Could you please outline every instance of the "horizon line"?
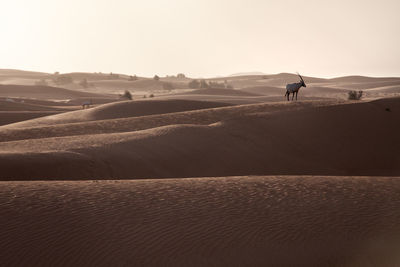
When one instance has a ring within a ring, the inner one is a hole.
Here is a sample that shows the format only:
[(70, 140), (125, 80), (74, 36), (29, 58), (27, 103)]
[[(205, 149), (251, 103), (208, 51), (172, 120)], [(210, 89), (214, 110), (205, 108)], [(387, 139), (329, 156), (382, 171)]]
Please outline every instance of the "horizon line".
[[(161, 78), (166, 78), (169, 76), (175, 76), (181, 73), (185, 74), (185, 78), (200, 79), (213, 79), (233, 77), (248, 76), (262, 76), (264, 75), (271, 76), (283, 74), (288, 74), (297, 75), (297, 72), (288, 72), (266, 73), (259, 71), (245, 71), (241, 72), (238, 72), (226, 75), (204, 76), (191, 76), (187, 75), (183, 72), (179, 72), (175, 74), (168, 74), (164, 75), (154, 74), (159, 76)], [(302, 76), (314, 78), (328, 79), (332, 79), (348, 77), (357, 77), (380, 78), (400, 78), (400, 76), (384, 75), (377, 75), (357, 74), (333, 75), (323, 75), (319, 76), (311, 74), (302, 74)], [(59, 74), (71, 74), (75, 73), (98, 74), (116, 74), (120, 75), (131, 76), (135, 75), (139, 77), (146, 78), (151, 78), (155, 76), (151, 76), (132, 74), (127, 74), (122, 72), (118, 72), (88, 71), (71, 71), (69, 72), (59, 72)], [(35, 70), (28, 69), (6, 68), (0, 68), (0, 71), (6, 71), (4, 70), (13, 71), (17, 71), (37, 73), (52, 75), (58, 71), (51, 72)]]

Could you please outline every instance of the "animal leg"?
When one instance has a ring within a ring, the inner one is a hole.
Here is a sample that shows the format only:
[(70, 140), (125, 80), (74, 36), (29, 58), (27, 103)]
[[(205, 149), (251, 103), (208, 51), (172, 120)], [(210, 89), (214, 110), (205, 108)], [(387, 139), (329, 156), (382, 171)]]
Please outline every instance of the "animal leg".
[(296, 92), (296, 100), (297, 102), (297, 98), (298, 92)]
[(292, 102), (294, 98), (294, 94), (295, 94), (293, 91), (292, 96)]

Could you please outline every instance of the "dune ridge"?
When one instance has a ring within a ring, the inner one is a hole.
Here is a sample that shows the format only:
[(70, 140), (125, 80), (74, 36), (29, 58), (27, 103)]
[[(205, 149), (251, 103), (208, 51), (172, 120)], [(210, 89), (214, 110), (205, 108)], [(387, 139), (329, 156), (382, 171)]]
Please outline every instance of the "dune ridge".
[[(136, 117), (137, 113), (132, 117), (90, 121), (93, 119), (100, 118), (96, 115), (98, 110), (104, 111), (102, 107), (90, 110), (75, 111), (53, 116), (22, 122), (6, 125), (0, 128), (0, 142), (16, 140), (55, 137), (73, 135), (82, 135), (104, 133), (110, 133), (134, 131), (141, 130), (174, 124), (195, 124), (204, 125), (213, 123), (224, 120), (231, 120), (246, 114), (256, 114), (260, 113), (265, 115), (275, 112), (279, 112), (326, 105), (334, 105), (341, 102), (333, 101), (305, 101), (301, 103), (268, 103), (231, 106), (224, 104), (220, 107), (199, 109), (182, 112), (172, 112), (168, 114), (160, 114), (141, 116)], [(151, 103), (146, 103), (145, 106), (150, 107), (150, 111), (158, 110), (160, 101)], [(165, 101), (170, 105), (177, 103), (184, 103), (186, 102)], [(108, 117), (113, 116), (115, 111), (111, 113), (106, 113), (104, 116)], [(119, 103), (111, 106), (119, 108)], [(181, 109), (178, 107), (172, 107), (169, 109)], [(119, 114), (120, 110), (115, 113)], [(110, 109), (105, 108), (106, 111)]]
[[(159, 178), (275, 174), (333, 175), (400, 175), (400, 145), (397, 141), (400, 131), (396, 119), (400, 111), (400, 99), (386, 99), (372, 102), (314, 107), (315, 103), (298, 103), (294, 105), (282, 104), (293, 109), (297, 105), (300, 109), (276, 112), (271, 111), (280, 109), (283, 105), (251, 105), (239, 107), (226, 107), (151, 117), (136, 118), (145, 123), (142, 130), (128, 130), (121, 132), (121, 125), (129, 125), (124, 121), (109, 121), (89, 122), (96, 128), (104, 122), (109, 130), (111, 122), (117, 123), (113, 133), (88, 133), (86, 128), (78, 135), (9, 141), (0, 142), (0, 166), (3, 171), (1, 175), (3, 180), (18, 179), (110, 179)], [(188, 116), (192, 121), (181, 121), (168, 124), (165, 116), (169, 116), (171, 120)], [(10, 129), (9, 138), (18, 136), (17, 132), (30, 129)], [(158, 125), (146, 125), (147, 121), (151, 121), (156, 118), (162, 122)], [(78, 155), (73, 161), (77, 169), (69, 167), (71, 155)], [(227, 119), (229, 112), (236, 112), (232, 119)], [(222, 119), (218, 119), (214, 112), (219, 112)], [(59, 129), (68, 129), (66, 124)], [(78, 125), (85, 128), (88, 124)], [(391, 107), (390, 113), (385, 109)], [(100, 126), (97, 131), (103, 131)]]
[(206, 109), (218, 107), (230, 106), (229, 104), (213, 102), (181, 100), (155, 100), (153, 101), (121, 101), (102, 105), (88, 109), (72, 111), (61, 114), (18, 123), (11, 125), (7, 125), (7, 128), (21, 128), (47, 126), (51, 126), (60, 124), (64, 124), (84, 122), (100, 120), (107, 120), (125, 118), (146, 116), (152, 115), (173, 113), (186, 111)]

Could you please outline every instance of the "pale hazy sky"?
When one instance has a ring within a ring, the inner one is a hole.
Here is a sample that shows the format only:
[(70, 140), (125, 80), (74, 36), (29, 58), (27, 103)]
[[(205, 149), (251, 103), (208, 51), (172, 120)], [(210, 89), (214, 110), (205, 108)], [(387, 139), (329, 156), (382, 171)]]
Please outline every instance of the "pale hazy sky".
[(134, 74), (148, 76), (174, 74), (181, 72), (193, 77), (206, 77), (251, 71), (259, 71), (267, 73), (292, 72), (298, 71), (305, 75), (328, 77), (355, 74), (378, 76), (400, 76), (400, 0), (394, 0), (337, 0), (333, 1), (313, 0), (294, 1), (288, 0), (130, 0), (1, 0), (0, 31), (0, 68), (11, 68), (51, 72), (57, 71), (66, 72), (79, 71)]

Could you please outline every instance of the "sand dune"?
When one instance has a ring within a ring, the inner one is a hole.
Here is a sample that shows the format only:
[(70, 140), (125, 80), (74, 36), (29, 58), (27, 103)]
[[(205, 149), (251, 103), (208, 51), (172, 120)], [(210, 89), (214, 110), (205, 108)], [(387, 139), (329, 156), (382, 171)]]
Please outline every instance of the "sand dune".
[(0, 221), (0, 261), (6, 266), (46, 265), (91, 266), (129, 265), (134, 266), (208, 266), (396, 266), (400, 260), (398, 250), (400, 227), (398, 223), (400, 219), (400, 178), (378, 177), (339, 177), (267, 176), (263, 177), (230, 177), (186, 179), (121, 181), (37, 182), (0, 182), (0, 216), (8, 219)]
[(11, 101), (0, 100), (0, 111), (58, 111), (63, 110), (62, 107), (54, 107), (41, 105), (28, 103), (22, 102), (9, 102)]
[(370, 82), (372, 83), (385, 81), (400, 82), (400, 78), (398, 77), (377, 77), (359, 76), (354, 75), (352, 76), (346, 76), (329, 79), (329, 81), (334, 82), (340, 82), (359, 83), (366, 83)]
[[(67, 119), (72, 120), (77, 112), (71, 112), (54, 116), (50, 116), (45, 118), (7, 125), (0, 128), (0, 142), (16, 140), (56, 137), (72, 135), (83, 135), (105, 133), (129, 132), (171, 125), (189, 124), (202, 125), (212, 124), (223, 120), (227, 121), (242, 117), (248, 114), (262, 114), (266, 115), (279, 112), (295, 110), (312, 107), (338, 104), (338, 102), (323, 100), (325, 101), (313, 101), (290, 103), (285, 102), (279, 103), (266, 103), (203, 109), (165, 114), (160, 114), (136, 117), (132, 117), (116, 119), (76, 122), (78, 123), (66, 123)], [(173, 100), (166, 103), (186, 103)], [(81, 114), (85, 114), (90, 110), (86, 110)]]
[[(398, 250), (400, 242), (400, 141), (400, 98), (373, 99), (398, 94), (399, 78), (344, 77), (332, 79), (305, 78), (308, 88), (302, 88), (297, 102), (288, 102), (283, 99), (286, 83), (299, 80), (295, 74), (255, 75), (209, 79), (234, 85), (234, 90), (209, 89), (192, 92), (183, 89), (191, 79), (163, 78), (159, 81), (143, 78), (130, 82), (125, 74), (112, 81), (107, 74), (70, 73), (75, 81), (86, 78), (99, 86), (83, 89), (77, 83), (66, 86), (73, 90), (52, 87), (0, 85), (0, 96), (19, 98), (14, 102), (0, 100), (0, 124), (52, 114), (46, 117), (0, 126), (0, 203), (0, 229), (0, 263), (6, 266), (164, 266), (397, 266), (400, 261)], [(0, 81), (34, 82), (48, 74), (0, 70)], [(134, 94), (156, 93), (156, 99), (99, 104), (117, 100), (118, 96), (107, 93), (122, 93), (121, 89), (132, 90)], [(366, 101), (343, 101), (349, 89), (363, 89)], [(86, 100), (92, 100), (97, 107), (69, 112)], [(163, 81), (172, 83), (178, 90), (164, 90)]]
[[(41, 117), (48, 116), (61, 113), (70, 110), (71, 106), (63, 106), (55, 102), (47, 101), (40, 101), (20, 99), (14, 99), (13, 102), (5, 100), (0, 100), (0, 126), (3, 125), (9, 124)], [(54, 105), (56, 106), (49, 106), (48, 104)], [(48, 105), (42, 105), (46, 103)]]
[[(207, 95), (185, 94), (175, 94), (159, 96), (158, 95), (157, 99), (179, 99), (184, 100), (199, 101), (220, 102), (235, 105), (257, 104), (268, 103), (273, 103), (285, 101), (287, 100), (284, 96), (284, 89), (281, 89), (280, 95), (277, 93), (265, 95), (252, 96), (230, 95)], [(299, 100), (306, 101), (322, 101), (326, 100), (329, 101), (336, 100), (333, 95), (325, 96), (317, 97), (319, 96), (307, 96), (303, 94), (299, 94)]]
[[(56, 101), (46, 100), (27, 98), (22, 98), (18, 97), (20, 98), (10, 98), (12, 99), (16, 102), (21, 102), (23, 103), (37, 105), (49, 107), (57, 107), (68, 108), (72, 105), (66, 101)], [(3, 98), (3, 100), (6, 100), (8, 98)]]
[(367, 90), (382, 87), (391, 86), (395, 86), (400, 87), (400, 81), (395, 81), (380, 81), (372, 82), (364, 83), (366, 82), (358, 83), (337, 83), (336, 86), (338, 88), (346, 89), (363, 90)]
[(61, 113), (64, 111), (0, 111), (0, 126), (17, 123), (18, 122), (29, 120), (52, 115)]
[(134, 117), (144, 116), (158, 114), (165, 114), (169, 113), (186, 111), (204, 109), (227, 106), (229, 106), (228, 104), (222, 103), (199, 101), (171, 100), (144, 100), (140, 101), (126, 101), (99, 106), (99, 107), (87, 110), (87, 116), (95, 120), (100, 120), (117, 118)]
[(255, 86), (251, 87), (245, 87), (240, 89), (240, 91), (246, 92), (258, 95), (280, 95), (280, 96), (285, 93), (285, 89), (283, 88), (268, 86)]
[(243, 91), (242, 90), (226, 89), (209, 88), (207, 89), (200, 89), (189, 92), (187, 94), (207, 95), (213, 95), (232, 96), (257, 96), (257, 94)]
[[(31, 138), (54, 131), (54, 136), (58, 136), (57, 128), (9, 129), (5, 126), (0, 132), (3, 136), (0, 145), (0, 165), (3, 179), (67, 179), (153, 178), (219, 176), (259, 174), (308, 174), (339, 175), (400, 175), (400, 145), (397, 141), (400, 131), (397, 121), (400, 109), (400, 99), (384, 99), (377, 101), (353, 104), (314, 107), (304, 106), (298, 101), (299, 109), (275, 112), (283, 106), (290, 107), (290, 104), (272, 105), (250, 105), (232, 114), (236, 107), (232, 107), (160, 115), (156, 126), (150, 122), (158, 117), (142, 117), (142, 128), (150, 127), (144, 130), (128, 130), (129, 124), (125, 119), (78, 124), (64, 125), (60, 130), (65, 137), (51, 137), (39, 139), (23, 140), (25, 129)], [(111, 131), (115, 132), (111, 134), (103, 133)], [(109, 130), (114, 122), (114, 129)], [(70, 136), (65, 136), (70, 129)], [(71, 169), (71, 164), (77, 167)]]
[(33, 78), (40, 78), (48, 75), (47, 73), (30, 71), (26, 71), (13, 69), (0, 69), (0, 80), (1, 80), (5, 78), (20, 78), (24, 79)]
[(25, 98), (48, 99), (53, 99), (55, 100), (76, 98), (83, 97), (98, 97), (102, 95), (99, 95), (90, 93), (71, 90), (62, 88), (47, 86), (35, 86), (13, 85), (8, 85), (0, 84), (0, 96), (5, 97), (20, 97)]
[[(107, 104), (92, 108), (83, 110), (79, 110), (42, 118), (41, 118), (7, 126), (7, 128), (21, 128), (45, 126), (50, 126), (58, 124), (62, 124), (100, 120), (124, 118), (145, 116), (149, 115), (170, 113), (204, 109), (219, 107), (229, 106), (228, 104), (212, 102), (179, 100), (148, 100), (144, 101), (123, 101)], [(110, 123), (114, 124), (116, 123), (112, 122)]]
[[(249, 96), (233, 95), (203, 94), (176, 93), (178, 94), (173, 94), (167, 95), (157, 96), (157, 99), (167, 99), (171, 100), (176, 99), (194, 101), (202, 101), (213, 102), (224, 103), (234, 105), (240, 105), (260, 103), (268, 102), (277, 101), (282, 101), (282, 96), (278, 100), (273, 96)], [(269, 99), (273, 99), (272, 101)]]
[(135, 81), (129, 81), (127, 77), (126, 79), (122, 80), (121, 79), (115, 80), (99, 80), (93, 82), (96, 91), (103, 93), (108, 93), (112, 92), (117, 93), (121, 93), (125, 90), (128, 90), (137, 95), (169, 90), (164, 89), (165, 84), (168, 83), (172, 86), (173, 89), (188, 89), (188, 81), (174, 78), (163, 78), (156, 82), (154, 79), (145, 78), (141, 78)]

